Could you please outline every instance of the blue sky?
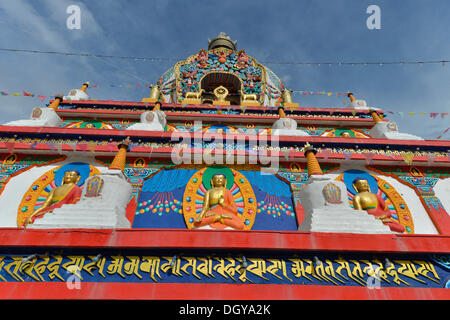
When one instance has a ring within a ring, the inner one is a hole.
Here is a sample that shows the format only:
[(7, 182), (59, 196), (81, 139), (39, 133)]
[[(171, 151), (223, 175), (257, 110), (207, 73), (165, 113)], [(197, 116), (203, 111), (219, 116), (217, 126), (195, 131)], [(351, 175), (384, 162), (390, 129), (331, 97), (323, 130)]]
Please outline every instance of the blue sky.
[[(278, 1), (214, 0), (163, 0), (139, 1), (109, 0), (87, 1), (45, 0), (39, 1), (1, 0), (0, 5), (0, 47), (5, 48), (74, 52), (122, 56), (185, 58), (207, 47), (207, 38), (214, 38), (222, 30), (238, 41), (238, 49), (243, 49), (258, 61), (288, 62), (403, 61), (450, 60), (450, 0), (421, 1), (417, 0), (391, 1), (339, 0)], [(352, 91), (357, 98), (365, 99), (369, 105), (406, 114), (402, 117), (397, 114), (389, 117), (398, 123), (400, 131), (414, 134), (433, 140), (450, 126), (449, 116), (430, 119), (429, 112), (450, 112), (450, 65), (400, 65), (338, 66), (318, 65), (308, 66), (267, 64), (285, 83), (287, 87), (296, 90), (339, 92)], [(176, 61), (144, 61), (0, 52), (0, 91), (20, 93), (24, 90), (48, 96), (60, 92), (66, 94), (73, 88), (79, 88), (84, 81), (98, 84), (98, 88), (89, 88), (88, 93), (93, 99), (139, 101), (150, 94), (148, 88), (136, 88), (135, 83), (153, 83)], [(45, 105), (37, 98), (0, 96), (1, 122), (29, 118), (32, 108)], [(335, 96), (307, 96), (295, 95), (294, 100), (304, 107), (343, 107), (344, 98)], [(66, 27), (67, 7), (73, 3), (81, 8), (81, 30), (71, 30)], [(381, 30), (369, 30), (366, 26), (367, 6), (377, 4), (381, 10)], [(133, 88), (112, 88), (109, 84), (132, 84)], [(442, 139), (450, 140), (450, 130)], [(417, 112), (411, 117), (407, 112)], [(417, 113), (426, 112), (425, 116)]]

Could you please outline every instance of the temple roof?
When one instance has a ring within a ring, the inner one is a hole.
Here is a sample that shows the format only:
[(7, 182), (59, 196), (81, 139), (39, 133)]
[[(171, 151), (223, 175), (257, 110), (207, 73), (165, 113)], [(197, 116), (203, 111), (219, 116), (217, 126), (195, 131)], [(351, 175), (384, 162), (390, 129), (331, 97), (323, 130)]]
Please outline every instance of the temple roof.
[[(237, 41), (232, 40), (229, 36), (222, 32), (215, 38), (208, 41), (208, 50), (202, 49), (197, 53), (177, 63), (166, 71), (157, 82), (161, 89), (165, 102), (181, 103), (187, 92), (199, 92), (202, 88), (206, 94), (211, 94), (214, 88), (221, 85), (229, 90), (232, 104), (239, 104), (239, 98), (241, 94), (255, 94), (260, 104), (266, 106), (278, 106), (281, 100), (281, 94), (285, 88), (283, 83), (278, 76), (267, 67), (259, 63), (252, 57), (247, 55), (245, 50), (236, 50)], [(233, 96), (237, 97), (233, 101)]]

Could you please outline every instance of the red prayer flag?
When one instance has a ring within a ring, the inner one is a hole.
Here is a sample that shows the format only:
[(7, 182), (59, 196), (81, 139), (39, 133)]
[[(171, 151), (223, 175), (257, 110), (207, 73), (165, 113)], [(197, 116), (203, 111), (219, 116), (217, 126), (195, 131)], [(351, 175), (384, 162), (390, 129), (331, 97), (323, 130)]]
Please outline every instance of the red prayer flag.
[(28, 92), (23, 91), (23, 95), (26, 96), (32, 96), (32, 94)]

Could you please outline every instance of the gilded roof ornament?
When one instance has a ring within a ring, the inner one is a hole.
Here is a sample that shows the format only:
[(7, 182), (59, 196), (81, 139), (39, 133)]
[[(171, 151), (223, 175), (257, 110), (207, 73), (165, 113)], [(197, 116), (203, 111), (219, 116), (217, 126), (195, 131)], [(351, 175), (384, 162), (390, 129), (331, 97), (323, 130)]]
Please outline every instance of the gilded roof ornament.
[(218, 36), (216, 38), (212, 39), (208, 39), (208, 50), (209, 50), (220, 47), (224, 47), (234, 51), (236, 51), (237, 45), (237, 41), (233, 41), (226, 33), (222, 32), (220, 32)]

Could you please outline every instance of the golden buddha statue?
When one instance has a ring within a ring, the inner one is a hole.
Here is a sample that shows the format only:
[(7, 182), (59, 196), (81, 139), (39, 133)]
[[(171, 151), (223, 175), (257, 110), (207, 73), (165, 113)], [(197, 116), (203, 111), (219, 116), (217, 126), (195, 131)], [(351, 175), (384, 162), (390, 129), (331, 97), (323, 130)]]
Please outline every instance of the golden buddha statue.
[(208, 190), (204, 198), (204, 202), (202, 210), (199, 215), (194, 221), (195, 227), (200, 227), (208, 225), (215, 229), (224, 229), (228, 227), (241, 230), (244, 228), (244, 224), (238, 216), (237, 207), (234, 201), (231, 191), (226, 188), (227, 181), (225, 175), (221, 173), (213, 175), (211, 182), (212, 189)]
[(391, 212), (387, 208), (384, 200), (382, 197), (371, 192), (369, 184), (367, 180), (363, 178), (357, 177), (353, 182), (353, 186), (358, 193), (354, 196), (353, 200), (354, 210), (366, 210), (370, 214), (375, 216), (375, 217), (383, 222), (383, 224), (388, 225), (391, 231), (399, 232), (401, 233), (405, 232), (405, 227), (397, 222), (391, 218)]
[(41, 207), (34, 211), (27, 219), (23, 225), (26, 226), (34, 221), (35, 218), (60, 207), (64, 204), (73, 204), (79, 201), (82, 192), (82, 188), (77, 185), (81, 178), (81, 176), (78, 170), (69, 170), (64, 173), (61, 186), (56, 187), (51, 191)]

